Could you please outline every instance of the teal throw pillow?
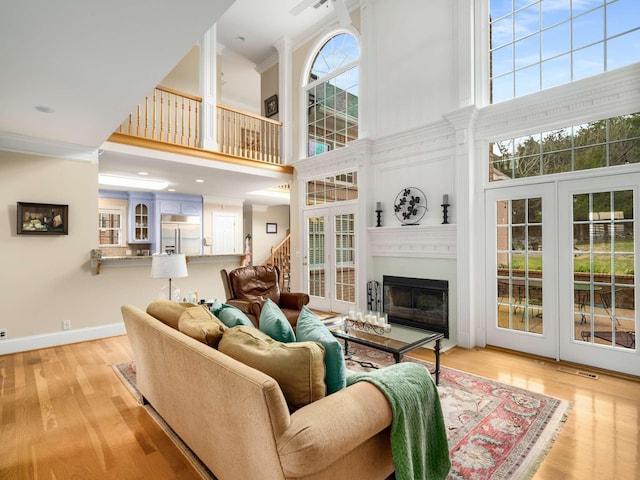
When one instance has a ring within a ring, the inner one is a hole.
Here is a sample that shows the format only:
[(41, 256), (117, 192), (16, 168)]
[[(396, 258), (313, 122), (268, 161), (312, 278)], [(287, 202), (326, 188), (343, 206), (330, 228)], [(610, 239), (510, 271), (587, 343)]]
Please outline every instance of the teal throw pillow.
[(212, 314), (216, 316), (217, 316), (219, 312), (224, 305), (220, 300), (216, 299), (214, 299), (209, 309)]
[(211, 311), (217, 318), (229, 328), (240, 325), (252, 326), (253, 328), (253, 323), (249, 319), (242, 311), (235, 307), (227, 304), (223, 304), (218, 310), (217, 308), (217, 313)]
[(327, 389), (327, 394), (334, 393), (346, 387), (346, 368), (342, 346), (338, 339), (333, 336), (328, 329), (311, 310), (304, 305), (298, 317), (296, 328), (296, 337), (298, 342), (311, 341), (319, 343), (325, 348), (325, 381)]
[(259, 329), (274, 340), (287, 343), (297, 341), (292, 327), (284, 314), (280, 309), (277, 304), (268, 298), (262, 306), (259, 321)]

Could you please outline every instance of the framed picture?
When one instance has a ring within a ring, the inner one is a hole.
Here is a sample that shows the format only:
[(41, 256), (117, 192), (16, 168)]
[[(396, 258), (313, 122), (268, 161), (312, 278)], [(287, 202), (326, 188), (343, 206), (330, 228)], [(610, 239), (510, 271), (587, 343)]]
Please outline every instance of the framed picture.
[(270, 117), (278, 113), (278, 96), (276, 95), (272, 95), (272, 96), (266, 99), (264, 103), (265, 103), (265, 115), (266, 117)]
[(277, 234), (277, 223), (266, 223), (266, 233), (269, 234)]
[(68, 235), (68, 205), (17, 202), (17, 234), (42, 235)]

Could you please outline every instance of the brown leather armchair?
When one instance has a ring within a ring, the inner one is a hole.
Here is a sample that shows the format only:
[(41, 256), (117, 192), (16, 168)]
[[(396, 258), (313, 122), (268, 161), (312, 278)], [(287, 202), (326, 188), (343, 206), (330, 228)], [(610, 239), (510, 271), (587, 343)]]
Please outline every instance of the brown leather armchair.
[(250, 266), (237, 268), (228, 272), (224, 269), (220, 270), (226, 297), (226, 303), (242, 310), (257, 328), (258, 327), (261, 309), (264, 302), (269, 298), (279, 306), (295, 330), (298, 316), (303, 306), (309, 303), (309, 296), (305, 293), (281, 292), (279, 280), (280, 272), (276, 266)]

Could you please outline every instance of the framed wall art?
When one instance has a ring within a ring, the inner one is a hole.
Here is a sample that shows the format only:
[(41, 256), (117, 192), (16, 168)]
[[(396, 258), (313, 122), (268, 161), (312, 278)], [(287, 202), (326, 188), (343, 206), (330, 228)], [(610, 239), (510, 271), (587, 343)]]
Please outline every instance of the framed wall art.
[(68, 205), (21, 202), (17, 202), (17, 234), (40, 235), (68, 235)]
[(272, 95), (272, 96), (268, 98), (264, 101), (265, 107), (265, 115), (266, 117), (270, 117), (278, 113), (278, 96), (276, 95)]
[(269, 234), (277, 234), (277, 223), (266, 223), (266, 233)]

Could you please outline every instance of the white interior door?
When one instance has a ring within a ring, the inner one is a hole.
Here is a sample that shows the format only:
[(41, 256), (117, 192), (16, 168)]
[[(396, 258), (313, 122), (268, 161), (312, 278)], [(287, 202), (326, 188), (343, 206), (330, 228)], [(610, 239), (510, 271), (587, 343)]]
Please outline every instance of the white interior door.
[(557, 342), (556, 286), (557, 272), (555, 259), (556, 219), (553, 183), (491, 190), (486, 192), (487, 246), (486, 257), (487, 323), (487, 343), (493, 345), (552, 358), (557, 358), (558, 347)]
[(637, 280), (635, 274), (638, 268), (638, 207), (640, 174), (627, 174), (561, 182), (558, 191), (560, 211), (559, 237), (560, 297), (569, 301), (561, 301), (559, 306), (560, 330), (560, 357), (565, 360), (640, 376), (640, 357), (635, 339), (638, 323), (636, 306), (638, 299)]
[(303, 265), (311, 307), (327, 311), (342, 312), (347, 312), (350, 306), (356, 305), (357, 281), (356, 248), (356, 218), (354, 205), (307, 210), (304, 215), (305, 229), (305, 255)]

